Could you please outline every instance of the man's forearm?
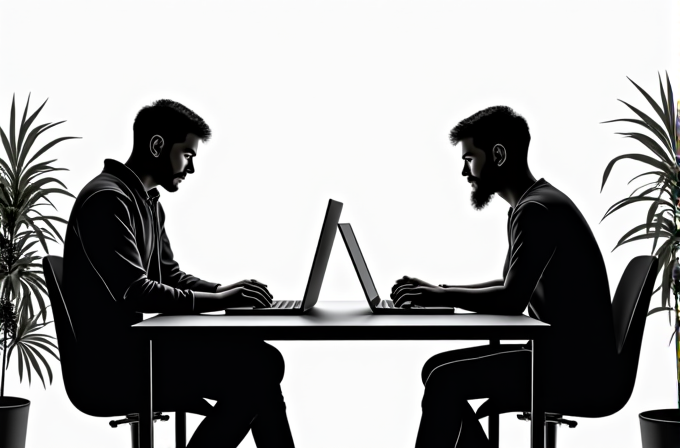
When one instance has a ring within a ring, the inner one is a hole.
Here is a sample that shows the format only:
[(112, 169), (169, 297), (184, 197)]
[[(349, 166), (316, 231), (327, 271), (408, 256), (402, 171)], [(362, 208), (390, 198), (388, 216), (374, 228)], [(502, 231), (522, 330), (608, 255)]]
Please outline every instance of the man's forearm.
[(194, 299), (194, 312), (197, 313), (220, 311), (225, 309), (225, 301), (220, 293), (213, 293), (201, 292), (193, 291)]
[(491, 286), (493, 287), (475, 288), (451, 287), (444, 290), (441, 294), (441, 303), (445, 306), (451, 306), (474, 312), (488, 314), (518, 315), (522, 313), (526, 308), (528, 301), (523, 301), (509, 294), (506, 286)]
[(441, 285), (442, 287), (447, 288), (457, 288), (476, 289), (492, 287), (499, 286), (504, 286), (504, 282), (503, 278), (498, 280), (494, 280), (476, 284), (466, 285)]

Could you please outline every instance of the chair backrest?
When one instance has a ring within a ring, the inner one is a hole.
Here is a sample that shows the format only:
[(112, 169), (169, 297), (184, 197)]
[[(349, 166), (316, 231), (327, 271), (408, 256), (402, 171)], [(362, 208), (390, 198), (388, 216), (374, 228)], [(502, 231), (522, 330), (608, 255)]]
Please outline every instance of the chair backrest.
[[(63, 268), (63, 257), (49, 255), (43, 258), (43, 270), (49, 298), (52, 308), (58, 343), (63, 380), (68, 397), (74, 406), (82, 412), (94, 416), (105, 417), (129, 414), (136, 411), (130, 396), (126, 395), (126, 391), (117, 389), (121, 381), (112, 384), (104, 382), (99, 384), (97, 379), (87, 378), (84, 382), (79, 374), (84, 362), (88, 363), (87, 355), (79, 355), (75, 327), (62, 292)], [(207, 416), (212, 410), (212, 406), (201, 397), (185, 400), (182, 405), (185, 411)], [(105, 392), (109, 392), (108, 397), (102, 397)], [(93, 385), (101, 388), (93, 390)]]
[(619, 369), (618, 375), (625, 388), (629, 388), (631, 393), (635, 380), (639, 359), (644, 328), (655, 281), (658, 271), (658, 258), (653, 256), (638, 256), (630, 261), (624, 272), (616, 290), (612, 305), (614, 331), (619, 357), (618, 365)]
[(63, 263), (63, 258), (58, 256), (49, 255), (43, 258), (43, 270), (50, 302), (52, 306), (59, 345), (61, 350), (65, 348), (73, 348), (77, 341), (75, 330), (70, 314), (62, 293)]
[(93, 414), (84, 404), (82, 386), (79, 382), (78, 373), (80, 358), (78, 352), (78, 348), (75, 327), (70, 314), (62, 292), (63, 268), (63, 257), (49, 255), (43, 258), (43, 270), (50, 302), (52, 306), (53, 315), (59, 349), (61, 369), (65, 388), (71, 402), (81, 411), (92, 415)]
[[(547, 411), (567, 415), (593, 417), (600, 417), (613, 414), (623, 408), (631, 396), (635, 382), (645, 324), (654, 284), (658, 271), (658, 259), (653, 256), (640, 256), (631, 260), (624, 272), (615, 293), (612, 305), (612, 315), (618, 354), (614, 373), (611, 378), (612, 389), (600, 388), (603, 395), (597, 396), (597, 405), (585, 401), (574, 404), (570, 403), (559, 403)], [(524, 410), (514, 406), (508, 405), (497, 399), (492, 398), (480, 406), (476, 414), (480, 418), (495, 413)]]

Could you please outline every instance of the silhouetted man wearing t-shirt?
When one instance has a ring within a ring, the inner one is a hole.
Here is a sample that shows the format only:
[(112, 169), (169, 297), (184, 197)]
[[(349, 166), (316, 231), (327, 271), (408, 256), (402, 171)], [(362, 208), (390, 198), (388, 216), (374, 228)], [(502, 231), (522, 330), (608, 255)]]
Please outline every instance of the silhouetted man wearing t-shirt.
[[(173, 193), (195, 170), (193, 161), (197, 154), (199, 141), (208, 141), (212, 132), (199, 116), (181, 104), (168, 100), (159, 100), (139, 111), (134, 123), (134, 145), (131, 156), (125, 164), (109, 159), (104, 161), (104, 170), (83, 188), (76, 200), (68, 224), (64, 250), (64, 298), (70, 311), (81, 359), (88, 359), (78, 369), (79, 380), (87, 386), (78, 401), (89, 403), (88, 409), (108, 408), (117, 403), (132, 403), (140, 399), (138, 370), (145, 353), (132, 336), (130, 326), (142, 320), (142, 313), (188, 314), (223, 310), (228, 307), (247, 306), (270, 306), (272, 297), (264, 284), (251, 279), (225, 285), (205, 281), (181, 271), (173, 255), (165, 228), (165, 215), (159, 201), (158, 185)], [(294, 447), (280, 386), (284, 371), (283, 358), (275, 348), (261, 341), (248, 341), (219, 338), (211, 338), (197, 341), (153, 340), (153, 403), (156, 410), (191, 412), (202, 398), (218, 400), (213, 409), (203, 402), (209, 411), (189, 442), (189, 448), (236, 447), (251, 428), (257, 446), (261, 448)]]
[[(544, 398), (547, 405), (567, 409), (585, 399), (597, 406), (598, 396), (610, 393), (608, 377), (616, 353), (608, 281), (603, 258), (588, 224), (572, 201), (562, 192), (543, 179), (536, 180), (529, 169), (527, 159), (530, 136), (527, 122), (508, 107), (496, 106), (481, 111), (458, 123), (450, 133), (453, 145), (462, 144), (463, 174), (472, 185), (471, 201), (475, 209), (482, 209), (496, 193), (510, 205), (507, 229), (509, 246), (502, 279), (466, 286), (433, 285), (417, 278), (405, 277), (397, 281), (392, 290), (392, 297), (398, 306), (407, 302), (423, 306), (451, 306), (475, 312), (495, 314), (521, 314), (528, 308), (530, 316), (551, 324), (551, 335), (545, 345), (550, 351), (539, 354), (545, 362), (549, 387)], [(502, 412), (530, 410), (531, 372), (531, 347), (527, 345), (487, 345), (438, 354), (426, 362), (422, 374), (425, 391), (422, 403), (422, 418), (415, 447), (486, 447), (488, 441), (467, 399), (492, 398)], [(489, 250), (481, 240), (477, 250)]]

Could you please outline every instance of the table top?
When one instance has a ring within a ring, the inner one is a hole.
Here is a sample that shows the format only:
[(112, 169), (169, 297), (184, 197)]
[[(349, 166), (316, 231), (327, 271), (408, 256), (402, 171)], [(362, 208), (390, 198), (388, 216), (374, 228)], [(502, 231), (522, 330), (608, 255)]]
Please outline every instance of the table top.
[(374, 315), (365, 301), (321, 301), (305, 314), (280, 316), (266, 315), (257, 316), (249, 315), (242, 316), (213, 314), (203, 315), (159, 315), (143, 321), (133, 326), (133, 334), (146, 339), (177, 337), (209, 337), (214, 336), (268, 340), (443, 340), (466, 339), (533, 339), (546, 334), (550, 325), (523, 315), (513, 316), (480, 314), (463, 312), (451, 315)]

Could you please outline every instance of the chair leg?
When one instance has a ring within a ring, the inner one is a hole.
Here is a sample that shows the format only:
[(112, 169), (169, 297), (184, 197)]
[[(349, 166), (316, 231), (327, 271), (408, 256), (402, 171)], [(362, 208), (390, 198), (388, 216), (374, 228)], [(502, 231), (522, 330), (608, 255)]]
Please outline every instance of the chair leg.
[(175, 427), (175, 432), (176, 448), (186, 448), (186, 412), (175, 412), (175, 420), (176, 418)]
[[(491, 413), (488, 417), (488, 431), (490, 446), (493, 448), (499, 448), (499, 413)], [(496, 339), (492, 339), (488, 341), (490, 346), (500, 346), (500, 340)]]
[(556, 438), (558, 422), (545, 422), (545, 448), (556, 448)]
[(139, 448), (139, 426), (138, 422), (131, 422), (130, 424), (131, 436), (131, 444), (132, 448)]
[(492, 448), (499, 448), (499, 416), (496, 412), (488, 416), (488, 430), (490, 446)]

